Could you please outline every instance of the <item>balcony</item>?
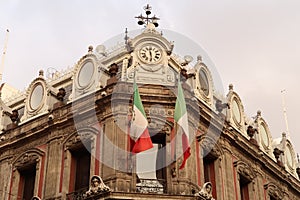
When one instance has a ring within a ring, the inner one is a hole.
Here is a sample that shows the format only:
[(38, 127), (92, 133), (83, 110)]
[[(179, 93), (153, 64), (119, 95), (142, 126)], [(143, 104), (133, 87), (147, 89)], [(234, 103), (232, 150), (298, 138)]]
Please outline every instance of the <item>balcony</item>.
[(80, 200), (84, 199), (86, 195), (85, 194), (87, 190), (88, 192), (88, 188), (86, 187), (87, 188), (83, 188), (81, 189), (67, 194), (67, 200)]
[(162, 194), (166, 192), (166, 181), (161, 179), (140, 179), (139, 178), (140, 182), (136, 184), (136, 191), (140, 193), (149, 193)]

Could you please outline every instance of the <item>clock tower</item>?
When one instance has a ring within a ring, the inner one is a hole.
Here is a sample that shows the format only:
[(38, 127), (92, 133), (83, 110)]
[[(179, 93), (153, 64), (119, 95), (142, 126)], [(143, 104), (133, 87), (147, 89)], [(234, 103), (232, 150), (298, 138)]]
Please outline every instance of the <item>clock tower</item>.
[(137, 82), (148, 83), (153, 84), (153, 81), (159, 83), (165, 83), (168, 85), (174, 85), (175, 81), (175, 71), (169, 68), (168, 65), (173, 48), (173, 43), (164, 38), (161, 33), (157, 31), (153, 23), (148, 23), (143, 33), (139, 35), (132, 39), (128, 39), (127, 47), (131, 52), (131, 56), (132, 62), (131, 66), (127, 69), (127, 79), (132, 80), (133, 76), (134, 69), (136, 69), (136, 78)]

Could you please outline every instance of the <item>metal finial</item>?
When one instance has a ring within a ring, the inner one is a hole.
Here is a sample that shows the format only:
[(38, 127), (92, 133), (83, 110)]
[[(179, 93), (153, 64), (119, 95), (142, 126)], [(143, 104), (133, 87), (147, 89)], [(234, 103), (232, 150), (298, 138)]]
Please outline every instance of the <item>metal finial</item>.
[(139, 14), (141, 15), (134, 17), (138, 19), (138, 24), (141, 25), (148, 25), (150, 23), (154, 25), (155, 27), (159, 27), (157, 26), (159, 25), (157, 21), (160, 20), (159, 18), (154, 15), (153, 17), (150, 17), (151, 11), (152, 7), (148, 4), (143, 8), (145, 11), (146, 16), (144, 16), (141, 14)]
[(39, 71), (39, 76), (44, 76), (44, 71), (42, 70)]
[(88, 52), (92, 52), (93, 50), (93, 46), (91, 44), (88, 48)]
[(128, 31), (126, 27), (125, 30), (125, 34), (124, 41), (125, 39), (125, 44), (127, 44), (128, 40)]
[(261, 116), (261, 111), (259, 109), (257, 112), (257, 116)]
[(202, 62), (202, 56), (200, 55), (197, 56), (197, 61)]
[(297, 154), (297, 160), (299, 164), (300, 162), (300, 160), (298, 152)]

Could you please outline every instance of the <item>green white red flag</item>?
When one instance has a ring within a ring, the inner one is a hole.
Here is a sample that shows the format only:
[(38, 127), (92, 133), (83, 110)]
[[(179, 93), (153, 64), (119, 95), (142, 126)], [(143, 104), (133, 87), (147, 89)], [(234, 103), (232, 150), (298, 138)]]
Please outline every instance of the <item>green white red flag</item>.
[(141, 99), (139, 93), (138, 88), (134, 80), (134, 86), (133, 105), (131, 122), (130, 127), (131, 150), (132, 153), (138, 153), (149, 149), (153, 147), (152, 141), (148, 130), (148, 123), (147, 119)]
[(182, 82), (178, 81), (178, 92), (175, 106), (174, 119), (178, 126), (177, 130), (177, 134), (176, 138), (180, 138), (181, 135), (182, 146), (183, 156), (183, 161), (179, 169), (183, 169), (185, 165), (186, 161), (191, 154), (190, 152), (189, 137), (188, 118), (186, 107), (186, 104), (182, 88), (181, 83)]

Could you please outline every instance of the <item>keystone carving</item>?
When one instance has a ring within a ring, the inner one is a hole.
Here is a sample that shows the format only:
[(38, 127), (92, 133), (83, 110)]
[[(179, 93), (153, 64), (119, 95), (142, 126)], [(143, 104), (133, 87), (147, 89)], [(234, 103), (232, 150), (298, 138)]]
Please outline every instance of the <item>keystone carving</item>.
[(242, 161), (237, 161), (235, 162), (234, 163), (234, 167), (236, 167), (238, 173), (247, 179), (247, 180), (252, 181), (255, 177), (256, 176), (254, 171), (253, 168), (252, 168), (246, 163)]
[(280, 190), (278, 186), (271, 182), (270, 182), (266, 184), (265, 183), (264, 187), (267, 191), (269, 195), (276, 199), (283, 199), (284, 195), (282, 190), (281, 189)]

